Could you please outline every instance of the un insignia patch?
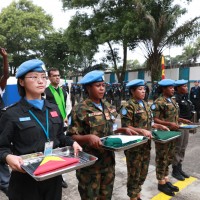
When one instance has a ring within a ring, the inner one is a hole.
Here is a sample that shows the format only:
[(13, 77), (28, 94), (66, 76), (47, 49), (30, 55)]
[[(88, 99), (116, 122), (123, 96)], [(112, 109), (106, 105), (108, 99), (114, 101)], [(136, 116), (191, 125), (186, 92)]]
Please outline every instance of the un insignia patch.
[(156, 109), (156, 105), (154, 104), (151, 105), (151, 110), (155, 110)]
[(127, 109), (126, 108), (122, 108), (121, 110), (121, 114), (124, 115), (128, 114), (127, 113)]

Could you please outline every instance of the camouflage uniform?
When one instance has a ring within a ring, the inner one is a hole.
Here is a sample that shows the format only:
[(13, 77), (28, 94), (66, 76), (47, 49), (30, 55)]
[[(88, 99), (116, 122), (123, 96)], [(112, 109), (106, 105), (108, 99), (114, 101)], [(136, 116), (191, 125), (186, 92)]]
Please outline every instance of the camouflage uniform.
[[(150, 154), (151, 144), (150, 139), (148, 142), (144, 144), (126, 151), (124, 152), (126, 157), (128, 175), (127, 188), (127, 195), (131, 198), (135, 198), (139, 194), (141, 190), (141, 186), (142, 186), (147, 176), (150, 159)], [(144, 107), (138, 103), (135, 99), (131, 98), (127, 103), (121, 110), (121, 115), (122, 127), (126, 127), (131, 126), (138, 128), (142, 128), (147, 130), (151, 130), (151, 124), (152, 118), (151, 111), (149, 106), (146, 102), (142, 101), (144, 105)], [(127, 111), (123, 112), (123, 110), (124, 109)]]
[[(82, 200), (89, 200), (96, 199), (107, 200), (111, 199), (112, 195), (113, 188), (115, 175), (115, 161), (114, 152), (102, 149), (94, 149), (86, 144), (81, 147), (83, 147), (83, 151), (98, 157), (98, 159), (94, 165), (75, 171), (79, 181), (78, 188), (80, 195)], [(86, 99), (86, 100), (75, 106), (72, 112), (72, 122), (69, 128), (69, 135), (77, 134), (84, 135), (92, 134), (96, 135), (101, 138), (113, 134), (113, 124), (117, 114), (116, 109), (107, 102), (103, 100), (101, 101), (103, 109), (103, 111), (95, 106), (90, 99)]]
[[(169, 142), (164, 144), (163, 144), (155, 142), (156, 156), (156, 175), (158, 180), (163, 180), (169, 173), (169, 165), (172, 164), (175, 152), (175, 146), (176, 140), (173, 140)], [(173, 122), (177, 124), (178, 124), (178, 115), (179, 109), (174, 99), (171, 98), (171, 101), (168, 99), (162, 96), (161, 96), (155, 100), (155, 106), (153, 110), (153, 115), (154, 117), (164, 121)]]

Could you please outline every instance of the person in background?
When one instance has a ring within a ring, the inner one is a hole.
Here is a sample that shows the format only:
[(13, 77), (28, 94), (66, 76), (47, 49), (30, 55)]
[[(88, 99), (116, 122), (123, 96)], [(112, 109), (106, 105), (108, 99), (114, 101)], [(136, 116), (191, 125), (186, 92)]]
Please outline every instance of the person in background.
[[(181, 121), (183, 123), (188, 124), (192, 123), (191, 121), (192, 117), (193, 105), (191, 101), (189, 99), (188, 101), (188, 96), (186, 95), (188, 92), (187, 83), (189, 82), (186, 80), (178, 80), (176, 81), (175, 82), (175, 94), (176, 102), (178, 103), (179, 107), (179, 121)], [(177, 179), (182, 181), (186, 179), (184, 178), (189, 178), (189, 175), (185, 173), (182, 169), (182, 163), (184, 159), (185, 155), (185, 152), (188, 144), (189, 136), (189, 130), (185, 129), (182, 129), (181, 132), (182, 133), (180, 137), (176, 140), (176, 144), (175, 155), (172, 164), (172, 168), (173, 168), (172, 172), (172, 176)]]
[[(8, 56), (6, 50), (4, 48), (0, 48), (0, 53), (3, 59), (3, 73), (0, 79), (0, 117), (2, 114), (2, 110), (4, 107), (4, 103), (2, 97), (4, 91), (6, 86), (8, 77), (9, 77), (8, 62)], [(6, 196), (8, 192), (8, 188), (10, 176), (9, 168), (8, 168), (7, 164), (3, 163), (0, 162), (0, 190), (6, 194)]]
[[(46, 99), (50, 102), (56, 104), (58, 107), (63, 119), (65, 123), (65, 127), (67, 127), (67, 119), (66, 106), (67, 94), (65, 90), (59, 86), (60, 82), (60, 74), (59, 70), (55, 68), (52, 68), (48, 70), (48, 77), (50, 81), (50, 84), (45, 90)], [(62, 187), (65, 188), (67, 188), (68, 187), (67, 182), (63, 179), (62, 183)], [(67, 128), (64, 128), (64, 132), (66, 129)]]
[(47, 147), (52, 149), (69, 145), (69, 146), (73, 146), (75, 153), (83, 149), (68, 136), (65, 135), (63, 131), (63, 119), (58, 109), (57, 105), (53, 104), (42, 98), (42, 94), (46, 88), (47, 80), (46, 74), (44, 68), (44, 64), (41, 60), (33, 59), (34, 60), (29, 60), (21, 64), (18, 69), (16, 74), (18, 90), (21, 97), (22, 97), (20, 101), (7, 108), (0, 120), (0, 162), (7, 163), (12, 170), (9, 184), (8, 195), (10, 200), (20, 200), (24, 199), (31, 200), (62, 200), (62, 177), (61, 175), (39, 182), (34, 179), (21, 168), (24, 160), (19, 156), (37, 152), (44, 152)]
[(194, 87), (191, 87), (190, 94), (190, 99), (193, 104), (195, 108), (195, 110), (197, 113), (197, 119), (199, 122), (200, 116), (200, 90), (199, 83), (196, 79), (196, 81), (194, 81)]
[[(151, 131), (151, 127), (156, 128), (162, 130), (169, 130), (168, 128), (162, 125), (154, 123), (153, 120), (151, 110), (149, 105), (144, 101), (146, 89), (145, 88), (145, 84), (144, 80), (138, 79), (131, 81), (127, 84), (127, 88), (129, 88), (130, 96), (131, 97), (127, 103), (121, 108), (121, 117), (122, 127), (127, 127), (137, 132), (141, 135), (152, 138)], [(127, 188), (127, 193), (131, 200), (141, 200), (141, 194), (142, 186), (147, 176), (150, 159), (151, 142), (149, 139), (148, 142), (131, 149), (124, 151), (126, 158), (128, 175)]]
[[(161, 91), (161, 95), (157, 98), (153, 104), (152, 103), (151, 109), (153, 113), (154, 121), (159, 124), (161, 124), (167, 126), (170, 130), (174, 130), (175, 131), (179, 129), (178, 118), (179, 120), (179, 110), (178, 106), (175, 101), (172, 97), (174, 94), (174, 87), (175, 81), (170, 79), (164, 79), (158, 82)], [(175, 152), (176, 140), (172, 140), (166, 143), (160, 143), (155, 141), (156, 157), (156, 175), (158, 182), (158, 190), (170, 196), (174, 196), (176, 194), (173, 192), (178, 192), (179, 188), (173, 185), (170, 181), (168, 176), (169, 174), (169, 166), (171, 165), (174, 158)]]
[(118, 132), (122, 132), (133, 135), (138, 133), (132, 130), (127, 128), (123, 128), (117, 129), (115, 121), (118, 113), (116, 111), (115, 107), (110, 104), (105, 100), (103, 99), (105, 92), (104, 72), (97, 70), (88, 73), (80, 80), (79, 84), (82, 84), (85, 88), (88, 94), (88, 98), (74, 107), (72, 111), (72, 116), (71, 123), (69, 126), (69, 133), (73, 139), (82, 145), (83, 151), (93, 155), (98, 158), (94, 165), (80, 169), (76, 171), (76, 175), (79, 182), (78, 185), (78, 189), (82, 200), (97, 199), (102, 199), (110, 200), (112, 197), (113, 188), (115, 176), (115, 159), (113, 151), (106, 150), (102, 148), (102, 143), (100, 138), (111, 135)]

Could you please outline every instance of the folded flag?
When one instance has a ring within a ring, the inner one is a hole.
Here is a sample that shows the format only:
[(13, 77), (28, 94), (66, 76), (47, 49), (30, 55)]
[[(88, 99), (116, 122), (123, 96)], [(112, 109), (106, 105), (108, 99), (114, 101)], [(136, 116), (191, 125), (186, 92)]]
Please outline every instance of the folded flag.
[(36, 175), (44, 174), (45, 173), (61, 168), (72, 164), (80, 162), (78, 158), (71, 158), (55, 156), (46, 156), (41, 162), (37, 168), (34, 172), (33, 174)]
[(104, 142), (105, 147), (106, 146), (113, 147), (120, 147), (125, 146), (130, 144), (139, 142), (143, 140), (144, 138), (144, 136), (135, 136), (121, 135), (117, 135), (115, 136), (108, 136)]
[(167, 140), (176, 136), (180, 136), (181, 134), (181, 132), (175, 131), (153, 131), (152, 134), (153, 135), (155, 139), (160, 140)]

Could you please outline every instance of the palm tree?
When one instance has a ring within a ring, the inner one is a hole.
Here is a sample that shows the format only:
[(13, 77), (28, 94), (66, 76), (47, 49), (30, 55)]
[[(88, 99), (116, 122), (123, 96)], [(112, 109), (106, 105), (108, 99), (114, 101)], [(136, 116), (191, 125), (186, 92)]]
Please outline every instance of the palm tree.
[(147, 60), (147, 69), (151, 71), (151, 81), (158, 80), (161, 78), (161, 57), (164, 49), (168, 47), (173, 46), (183, 45), (187, 39), (196, 36), (199, 32), (199, 20), (200, 16), (188, 21), (181, 25), (177, 27), (178, 19), (186, 13), (186, 9), (181, 8), (181, 6), (176, 4), (176, 5), (172, 4), (175, 2), (172, 0), (141, 0), (138, 5), (140, 8), (140, 14), (142, 13), (144, 17), (144, 25), (142, 29), (142, 42), (140, 46), (144, 51), (145, 56)]

